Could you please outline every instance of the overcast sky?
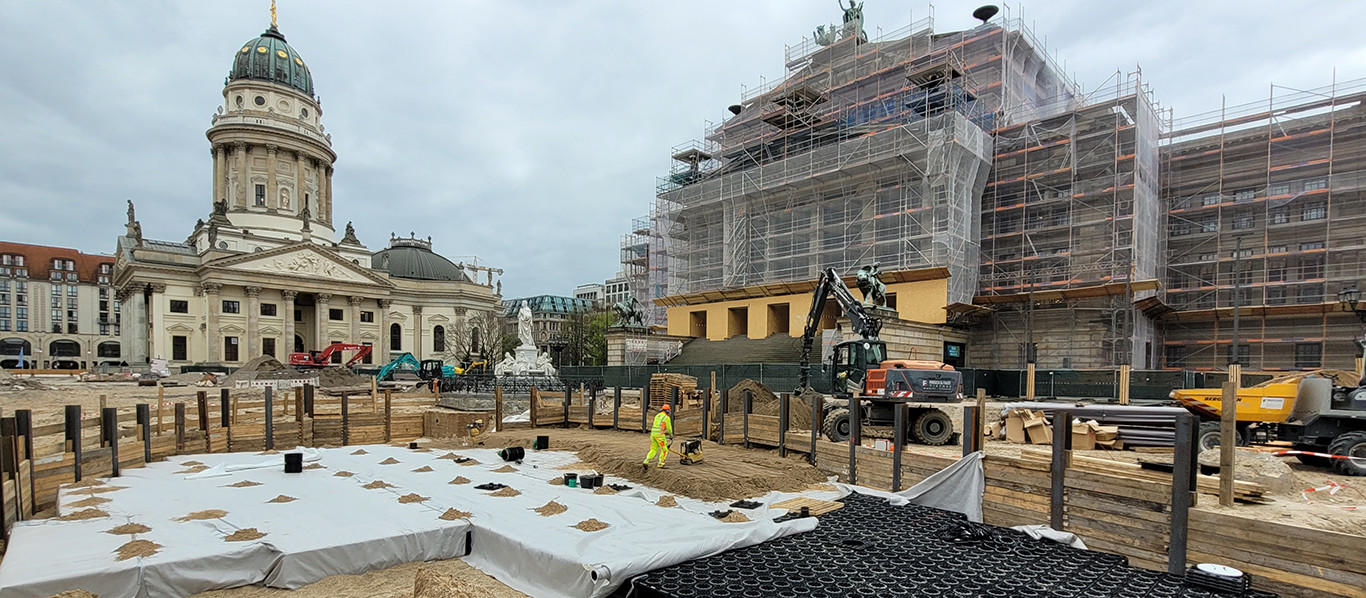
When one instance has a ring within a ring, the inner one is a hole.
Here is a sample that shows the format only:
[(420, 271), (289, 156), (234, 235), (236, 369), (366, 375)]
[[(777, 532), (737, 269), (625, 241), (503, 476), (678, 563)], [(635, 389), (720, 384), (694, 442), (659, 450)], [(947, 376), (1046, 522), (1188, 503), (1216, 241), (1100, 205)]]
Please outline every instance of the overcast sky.
[[(373, 251), (385, 248), (390, 232), (434, 237), (436, 250), (458, 262), (473, 257), (504, 270), (504, 297), (570, 293), (575, 285), (612, 277), (619, 268), (618, 246), (633, 217), (647, 214), (658, 176), (669, 169), (669, 147), (701, 135), (707, 119), (719, 120), (742, 89), (782, 76), (784, 44), (798, 44), (818, 24), (840, 21), (836, 0), (528, 1), (365, 2), (341, 0), (281, 0), (279, 28), (309, 65), (338, 158), (334, 178), (335, 222), (355, 221), (358, 235)], [(110, 253), (123, 226), (126, 197), (134, 200), (147, 237), (181, 242), (211, 209), (211, 157), (204, 133), (222, 99), (222, 85), (236, 50), (269, 26), (268, 1), (0, 1), (0, 239)], [(1181, 116), (1217, 109), (1224, 94), (1231, 105), (1267, 99), (1271, 84), (1308, 89), (1340, 81), (1366, 77), (1366, 46), (1358, 33), (1366, 19), (1366, 2), (1057, 1), (1013, 7), (1088, 89), (1140, 66), (1159, 103)], [(870, 36), (930, 15), (928, 3), (867, 0), (864, 11)], [(970, 28), (976, 2), (939, 2), (934, 9), (936, 31)]]

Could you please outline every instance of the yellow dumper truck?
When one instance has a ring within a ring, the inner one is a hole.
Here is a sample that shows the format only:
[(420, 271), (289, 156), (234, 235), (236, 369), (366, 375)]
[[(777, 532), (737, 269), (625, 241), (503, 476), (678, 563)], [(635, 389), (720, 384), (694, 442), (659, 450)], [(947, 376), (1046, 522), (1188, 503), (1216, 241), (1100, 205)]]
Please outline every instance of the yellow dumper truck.
[[(1273, 379), (1237, 392), (1236, 442), (1240, 445), (1278, 440), (1291, 442), (1294, 450), (1319, 454), (1295, 456), (1306, 464), (1329, 467), (1344, 475), (1366, 475), (1366, 386), (1356, 385), (1355, 375), (1347, 372), (1321, 371)], [(1199, 450), (1217, 447), (1220, 442), (1221, 389), (1178, 389), (1168, 395), (1201, 419), (1197, 439)]]

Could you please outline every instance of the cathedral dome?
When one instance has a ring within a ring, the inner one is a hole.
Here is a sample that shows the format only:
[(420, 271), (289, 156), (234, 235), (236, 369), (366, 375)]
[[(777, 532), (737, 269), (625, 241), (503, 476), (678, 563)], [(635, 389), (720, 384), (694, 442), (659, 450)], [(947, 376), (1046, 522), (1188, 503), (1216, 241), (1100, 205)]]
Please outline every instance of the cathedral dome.
[(432, 251), (430, 242), (413, 238), (393, 238), (390, 243), (390, 247), (374, 254), (371, 261), (372, 267), (386, 272), (391, 276), (397, 278), (438, 281), (470, 282), (460, 267)]
[(276, 27), (273, 25), (259, 37), (245, 43), (236, 54), (228, 77), (229, 81), (243, 79), (267, 81), (287, 86), (313, 97), (313, 84), (310, 72), (304, 61), (288, 43)]

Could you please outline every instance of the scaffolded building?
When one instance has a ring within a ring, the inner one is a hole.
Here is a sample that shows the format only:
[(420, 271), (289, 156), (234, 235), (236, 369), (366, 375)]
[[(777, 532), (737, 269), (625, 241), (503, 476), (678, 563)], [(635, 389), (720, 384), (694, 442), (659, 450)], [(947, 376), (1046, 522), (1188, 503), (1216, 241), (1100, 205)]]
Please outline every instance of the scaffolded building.
[[(810, 40), (788, 48), (785, 78), (744, 92), (729, 118), (709, 129), (703, 139), (673, 148), (673, 170), (659, 181), (654, 209), (623, 240), (623, 264), (636, 267), (633, 288), (645, 299), (814, 279), (823, 266), (846, 272), (876, 261), (886, 270), (943, 267), (949, 271), (948, 322), (971, 331), (966, 363), (977, 368), (1022, 368), (1030, 361), (1049, 368), (1218, 368), (1233, 356), (1254, 369), (1351, 367), (1361, 329), (1338, 301), (1338, 292), (1360, 286), (1366, 215), (1361, 189), (1366, 168), (1366, 79), (1303, 92), (1275, 91), (1269, 100), (1175, 121), (1160, 108), (1138, 74), (1118, 74), (1099, 88), (1085, 93), (1065, 76), (1019, 19), (1006, 18), (965, 31), (937, 34), (928, 18), (865, 43), (851, 38), (823, 47)], [(1232, 330), (1234, 296), (1239, 297), (1240, 331)]]
[[(1273, 86), (1267, 99), (1174, 121), (1162, 147), (1162, 193), (1167, 211), (1165, 295), (1143, 303), (1145, 310), (1159, 317), (1165, 334), (1162, 366), (1174, 368), (1214, 368), (1236, 360), (1259, 369), (1336, 367), (1349, 369), (1361, 351), (1353, 342), (1363, 334), (1358, 320), (1344, 311), (1338, 293), (1362, 284), (1366, 243), (1366, 134), (1366, 80), (1355, 80), (1306, 91)], [(1239, 306), (1239, 330), (1234, 330), (1234, 304)]]

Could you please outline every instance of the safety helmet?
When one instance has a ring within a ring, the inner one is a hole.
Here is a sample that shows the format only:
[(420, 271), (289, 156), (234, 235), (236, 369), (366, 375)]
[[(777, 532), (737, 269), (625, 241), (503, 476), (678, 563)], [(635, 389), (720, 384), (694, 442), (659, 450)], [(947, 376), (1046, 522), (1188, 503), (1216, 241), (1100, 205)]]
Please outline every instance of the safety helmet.
[(671, 409), (671, 405), (669, 404), (663, 404), (661, 408), (664, 411), (670, 411)]

